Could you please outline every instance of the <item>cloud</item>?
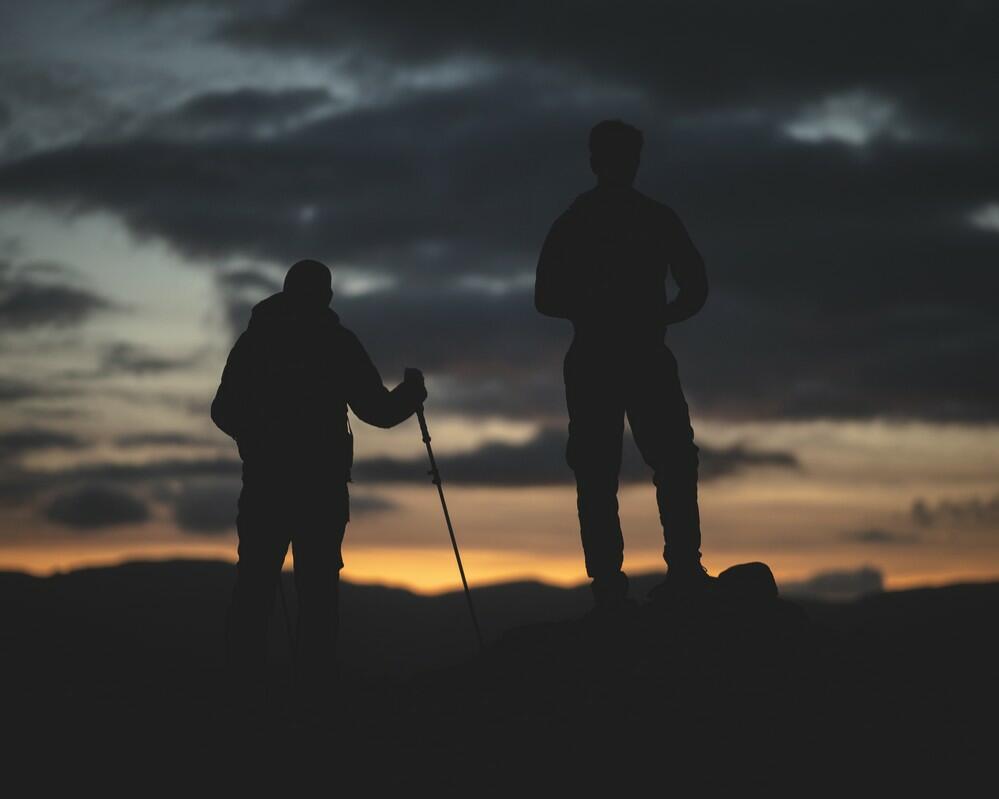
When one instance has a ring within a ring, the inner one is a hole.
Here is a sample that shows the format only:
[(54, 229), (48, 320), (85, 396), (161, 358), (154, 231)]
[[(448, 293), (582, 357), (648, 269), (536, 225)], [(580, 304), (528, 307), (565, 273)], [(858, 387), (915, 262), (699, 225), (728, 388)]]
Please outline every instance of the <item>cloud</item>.
[(263, 298), (281, 290), (283, 281), (280, 281), (273, 275), (254, 268), (244, 268), (221, 273), (216, 278), (224, 309), (224, 318), (233, 338), (237, 337), (245, 328), (249, 320), (252, 306)]
[(280, 291), (283, 283), (273, 276), (255, 269), (245, 268), (230, 271), (220, 274), (218, 278), (220, 284), (226, 289), (230, 291), (248, 290), (267, 295)]
[(101, 355), (98, 374), (104, 375), (125, 374), (136, 376), (164, 373), (186, 368), (197, 362), (201, 356), (201, 352), (182, 356), (168, 356), (152, 352), (143, 347), (127, 342), (116, 342), (105, 347)]
[[(572, 484), (573, 476), (565, 460), (566, 435), (563, 431), (545, 429), (524, 444), (489, 442), (470, 452), (438, 456), (438, 464), (445, 482), (466, 485), (517, 486)], [(702, 481), (735, 475), (747, 469), (766, 466), (789, 469), (798, 469), (798, 461), (792, 453), (777, 451), (758, 451), (742, 446), (720, 449), (700, 446), (700, 477)], [(354, 469), (355, 479), (373, 482), (426, 481), (425, 458), (399, 459), (382, 457), (358, 460)], [(649, 481), (652, 475), (651, 469), (642, 461), (633, 443), (626, 439), (621, 472), (621, 482)]]
[(90, 292), (66, 286), (34, 286), (23, 284), (7, 291), (0, 303), (0, 316), (2, 327), (20, 329), (45, 325), (60, 326), (75, 325), (100, 310), (104, 310), (111, 306), (107, 302)]
[(878, 528), (868, 528), (844, 533), (842, 537), (844, 540), (863, 544), (880, 545), (905, 545), (917, 543), (921, 539), (915, 533), (890, 531)]
[(4, 376), (0, 376), (0, 403), (15, 402), (23, 400), (36, 398), (45, 394), (45, 392), (41, 387), (30, 381)]
[[(0, 94), (10, 113), (6, 126), (0, 127), (0, 159), (10, 159), (78, 139), (86, 135), (106, 135), (122, 123), (121, 105), (111, 101), (104, 90), (108, 75), (89, 61), (69, 56), (63, 51), (55, 58), (39, 58), (31, 50), (31, 35), (23, 37), (19, 54), (5, 58), (3, 68), (0, 72)], [(30, 20), (31, 12), (24, 10), (17, 22)], [(16, 24), (14, 29), (10, 34), (17, 37)], [(133, 65), (132, 74), (133, 79), (137, 65)]]
[(97, 462), (49, 473), (46, 477), (62, 480), (89, 480), (93, 481), (133, 483), (155, 480), (176, 479), (195, 477), (219, 477), (238, 476), (241, 472), (241, 463), (237, 458), (227, 457), (183, 459), (176, 458), (156, 459), (140, 463), (108, 462)]
[[(524, 207), (524, 192), (548, 194), (552, 212), (567, 198), (558, 198), (548, 177), (531, 168), (540, 162), (567, 163), (562, 143), (574, 134), (582, 144), (593, 113), (552, 87), (536, 89), (523, 80), (473, 90), (426, 92), (394, 106), (378, 106), (325, 117), (262, 142), (237, 134), (195, 140), (163, 141), (146, 132), (124, 139), (80, 144), (25, 158), (0, 168), (0, 194), (79, 208), (109, 208), (122, 215), (136, 232), (163, 236), (187, 253), (208, 256), (242, 254), (291, 265), (304, 251), (325, 260), (344, 262), (433, 274), (470, 263), (494, 272), (509, 262), (510, 251), (525, 253), (517, 234), (532, 231), (531, 260), (547, 225)], [(522, 112), (498, 119), (490, 113), (497, 106), (520, 108)], [(141, 187), (156, 184), (154, 194)], [(519, 173), (520, 186), (509, 179)]]
[(178, 431), (160, 431), (154, 432), (150, 431), (123, 435), (115, 439), (115, 445), (122, 448), (134, 448), (150, 446), (202, 446), (211, 442), (205, 438)]
[(238, 478), (241, 473), (241, 463), (237, 458), (227, 457), (208, 458), (176, 458), (154, 459), (138, 463), (110, 461), (99, 461), (60, 469), (30, 470), (20, 469), (0, 475), (0, 498), (22, 502), (50, 490), (61, 490), (82, 484), (106, 486), (150, 485), (155, 483), (178, 482), (197, 478), (212, 479)]
[(864, 567), (854, 570), (834, 570), (821, 572), (803, 581), (782, 583), (780, 587), (781, 593), (788, 596), (829, 601), (849, 601), (883, 591), (883, 575), (878, 569), (871, 567)]
[(994, 233), (999, 233), (999, 202), (991, 202), (977, 208), (970, 216), (969, 220), (972, 226), (983, 231)]
[(213, 91), (193, 96), (174, 109), (154, 117), (142, 126), (151, 137), (187, 139), (236, 135), (267, 138), (292, 130), (319, 115), (332, 104), (332, 97), (327, 89), (320, 87), (300, 87), (282, 90), (269, 90), (249, 87), (227, 91)]
[(146, 504), (128, 492), (119, 488), (95, 484), (69, 490), (56, 496), (47, 506), (45, 512), (47, 517), (54, 522), (83, 531), (89, 531), (112, 526), (128, 524), (137, 524), (147, 521), (150, 515)]
[(76, 435), (67, 432), (33, 427), (0, 431), (0, 461), (8, 460), (12, 458), (38, 451), (50, 449), (80, 449), (84, 444), (83, 440)]
[(797, 117), (788, 121), (783, 128), (786, 134), (793, 139), (813, 144), (832, 141), (860, 148), (881, 137), (903, 141), (911, 139), (915, 134), (905, 122), (896, 102), (860, 90), (849, 93), (827, 97), (820, 103), (805, 107)]
[[(640, 122), (648, 136), (640, 188), (675, 205), (707, 258), (712, 294), (702, 316), (670, 332), (694, 411), (722, 418), (894, 418), (979, 422), (999, 419), (999, 373), (984, 366), (999, 345), (999, 322), (988, 300), (999, 288), (995, 237), (969, 223), (969, 211), (991, 201), (999, 177), (987, 136), (922, 136), (926, 109), (874, 49), (875, 40), (847, 25), (871, 56), (865, 66), (839, 52), (843, 42), (807, 52), (831, 59), (791, 73), (767, 51), (749, 69), (766, 71), (770, 84), (744, 80), (745, 71), (689, 75), (665, 87), (646, 59), (604, 65), (617, 80), (632, 80), (649, 91), (622, 91), (577, 72), (537, 66), (548, 34), (530, 30), (524, 42), (500, 31), (464, 31), (470, 21), (460, 8), (439, 31), (420, 16), (411, 23), (426, 34), (418, 49), (399, 25), (414, 13), (402, 7), (391, 19), (349, 5), (337, 22), (321, 5), (298, 4), (263, 21), (247, 12), (221, 32), (225, 40), (266, 47), (333, 47), (354, 35), (401, 64), (479, 50), (510, 61), (503, 68), (442, 88), (412, 88), (363, 106), (324, 111), (262, 141), (235, 125), (167, 141), (141, 125), (132, 135), (58, 148), (0, 166), (0, 195), (74, 209), (103, 208), (121, 215), (138, 234), (156, 236), (205, 261), (230, 265), (236, 258), (286, 266), (306, 254), (387, 282), (358, 296), (338, 296), (334, 303), (390, 375), (406, 365), (421, 366), (450, 391), (440, 399), (457, 411), (550, 420), (564, 411), (559, 395), (559, 365), (569, 326), (534, 314), (528, 281), (549, 223), (588, 182), (584, 136), (593, 121), (612, 112)], [(828, 97), (854, 99), (831, 108), (863, 128), (863, 153), (821, 135), (807, 145), (781, 134), (784, 125), (807, 116)], [(263, 270), (218, 279), (231, 327), (241, 331), (250, 305), (276, 285)], [(274, 101), (236, 90), (191, 98), (185, 107), (239, 120), (242, 106)], [(603, 53), (582, 47), (579, 36), (605, 40), (592, 10), (580, 10), (563, 59), (583, 59), (596, 72)], [(978, 35), (950, 16), (934, 28), (956, 39)], [(845, 26), (837, 6), (819, 4), (831, 32)], [(697, 81), (735, 81), (725, 91), (705, 93)], [(691, 106), (673, 105), (667, 91), (690, 90)], [(742, 107), (761, 86), (772, 103)], [(802, 46), (780, 34), (772, 52)], [(705, 22), (694, 8), (678, 28)], [(901, 146), (897, 134), (901, 123), (915, 134)], [(734, 35), (761, 24), (754, 13)], [(881, 82), (860, 80), (867, 71), (885, 76)], [(884, 103), (898, 109), (878, 123)], [(953, 118), (974, 119), (955, 105)], [(626, 23), (651, 13), (643, 6)]]
[[(160, 458), (139, 462), (98, 461), (60, 469), (36, 470), (19, 469), (0, 475), (0, 497), (21, 502), (48, 491), (68, 489), (82, 484), (114, 487), (137, 486), (162, 486), (168, 500), (177, 504), (178, 520), (184, 519), (185, 529), (213, 529), (211, 520), (213, 498), (218, 506), (226, 505), (227, 497), (237, 492), (242, 462), (232, 457), (207, 458)], [(566, 435), (563, 430), (543, 429), (525, 444), (488, 443), (470, 452), (438, 457), (444, 479), (455, 484), (496, 486), (569, 485), (573, 479), (564, 457)], [(744, 445), (722, 448), (700, 445), (700, 477), (702, 481), (737, 475), (747, 470), (757, 468), (799, 469), (799, 463), (793, 452), (757, 450)], [(405, 482), (426, 480), (426, 466), (422, 457), (400, 459), (383, 457), (358, 459), (353, 474), (358, 482)], [(26, 452), (31, 447), (80, 446), (75, 438), (40, 432), (10, 437), (10, 452)], [(626, 436), (621, 477), (624, 482), (651, 480), (651, 471)], [(188, 442), (184, 436), (147, 434), (125, 437), (124, 446)], [(354, 506), (358, 513), (391, 508), (381, 498), (369, 501), (360, 492)]]
[[(354, 54), (355, 58), (410, 68), (476, 57), (500, 64), (528, 61), (573, 71), (586, 83), (640, 87), (682, 113), (714, 105), (762, 106), (781, 100), (788, 102), (850, 90), (859, 85), (906, 89), (919, 85), (929, 108), (959, 104), (947, 87), (956, 79), (971, 93), (965, 104), (981, 102), (995, 58), (986, 31), (994, 28), (997, 10), (988, 4), (946, 6), (898, 0), (880, 4), (874, 14), (862, 0), (826, 0), (801, 5), (769, 0), (746, 7), (727, 5), (724, 10), (692, 0), (662, 4), (631, 0), (616, 3), (612, 10), (602, 3), (560, 4), (517, 2), (490, 5), (485, 16), (481, 4), (446, 0), (411, 5), (399, 0), (373, 3), (356, 0), (331, 5), (321, 0), (303, 0), (261, 13), (236, 13), (224, 19), (217, 36), (238, 46), (281, 53)], [(942, 71), (951, 80), (935, 81)]]
[(378, 513), (391, 511), (399, 508), (398, 504), (381, 495), (368, 493), (361, 494), (352, 494), (350, 497), (350, 513), (352, 518)]
[(366, 347), (391, 374), (403, 366), (416, 364), (428, 371), (460, 376), (461, 380), (500, 379), (512, 375), (533, 375), (556, 359), (560, 360), (566, 343), (564, 336), (552, 336), (550, 326), (533, 308), (533, 291), (513, 291), (503, 294), (484, 293), (460, 287), (423, 289), (415, 286), (412, 290), (370, 293), (334, 302), (344, 324), (356, 332)]
[(179, 528), (185, 531), (201, 534), (209, 534), (226, 532), (235, 528), (237, 501), (240, 491), (240, 482), (236, 480), (212, 480), (214, 481), (191, 482), (185, 483), (174, 500), (174, 516)]
[[(241, 488), (240, 480), (222, 480), (188, 481), (172, 497), (174, 516), (179, 528), (186, 532), (207, 535), (224, 533), (235, 529), (238, 500)], [(350, 498), (350, 509), (352, 517), (394, 510), (398, 506), (393, 502), (376, 494), (365, 493)]]
[(966, 527), (986, 527), (999, 529), (999, 493), (988, 499), (977, 497), (958, 500), (943, 500), (935, 504), (930, 503), (922, 499), (918, 499), (913, 503), (911, 514), (914, 522), (923, 527), (930, 527), (944, 525), (952, 525)]
[[(51, 279), (54, 271), (58, 275), (60, 270), (45, 270), (37, 269), (32, 273), (31, 266), (16, 271), (5, 264), (0, 267), (0, 330), (17, 331), (46, 327), (65, 327), (77, 325), (99, 312), (108, 310), (114, 307), (111, 302), (87, 289), (66, 283), (55, 282)], [(40, 274), (50, 279), (40, 281), (36, 275)]]

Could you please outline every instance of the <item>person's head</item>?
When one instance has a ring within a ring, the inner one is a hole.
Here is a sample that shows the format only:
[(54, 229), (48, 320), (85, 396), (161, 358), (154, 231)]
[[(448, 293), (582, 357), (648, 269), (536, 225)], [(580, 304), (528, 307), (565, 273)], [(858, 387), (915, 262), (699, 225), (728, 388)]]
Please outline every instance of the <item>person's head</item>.
[(297, 303), (309, 307), (328, 307), (333, 295), (332, 289), (331, 271), (327, 266), (318, 261), (307, 259), (296, 262), (289, 270), (285, 278), (283, 286), (283, 293), (287, 295)]
[(634, 181), (637, 174), (644, 138), (640, 130), (619, 120), (602, 120), (591, 129), (589, 137), (590, 167), (601, 183), (614, 185), (630, 186)]

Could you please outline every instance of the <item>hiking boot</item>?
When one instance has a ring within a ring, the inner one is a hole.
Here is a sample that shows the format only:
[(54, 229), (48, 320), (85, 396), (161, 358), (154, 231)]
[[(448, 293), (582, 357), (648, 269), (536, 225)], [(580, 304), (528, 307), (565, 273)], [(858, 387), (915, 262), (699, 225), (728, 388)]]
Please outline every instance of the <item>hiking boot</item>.
[(669, 566), (665, 579), (651, 589), (648, 595), (649, 601), (654, 604), (667, 603), (679, 600), (696, 599), (703, 597), (710, 589), (715, 578), (711, 577), (703, 566), (698, 562), (685, 567)]
[(636, 603), (628, 597), (629, 582), (627, 577), (622, 571), (603, 577), (593, 579), (591, 586), (594, 599), (594, 607), (587, 616), (606, 615), (611, 615), (621, 612), (625, 612), (636, 607)]

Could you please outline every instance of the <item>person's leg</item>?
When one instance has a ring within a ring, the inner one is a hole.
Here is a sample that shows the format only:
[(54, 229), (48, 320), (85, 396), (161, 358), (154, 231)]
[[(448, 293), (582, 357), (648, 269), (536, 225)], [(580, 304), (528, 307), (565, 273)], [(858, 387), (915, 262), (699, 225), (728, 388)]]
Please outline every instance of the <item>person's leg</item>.
[(330, 696), (336, 677), (336, 649), (339, 624), (338, 602), (339, 598), (339, 574), (343, 565), (341, 548), (347, 522), (346, 489), (344, 485), (344, 500), (331, 501), (328, 495), (321, 497), (323, 505), (308, 515), (297, 528), (292, 542), (296, 591), (298, 599), (297, 648), (296, 657), (299, 702), (312, 703), (321, 706)]
[(618, 512), (617, 496), (623, 432), (624, 405), (620, 398), (621, 388), (614, 375), (610, 359), (603, 353), (593, 353), (574, 344), (565, 358), (564, 373), (569, 423), (569, 432), (566, 459), (575, 476), (577, 488), (577, 506), (587, 574), (593, 579), (593, 590), (598, 604), (615, 604), (627, 595), (627, 580), (621, 569), (623, 562), (623, 539)]
[(275, 590), (289, 542), (287, 526), (280, 521), (280, 508), (276, 508), (274, 499), (245, 487), (240, 495), (237, 519), (238, 548), (237, 576), (226, 620), (226, 652), (227, 668), (240, 689), (256, 690), (262, 687), (265, 669), (267, 624), (273, 608)]
[(701, 537), (697, 495), (698, 451), (690, 421), (688, 408), (680, 383), (676, 361), (671, 351), (663, 344), (636, 361), (628, 395), (628, 419), (637, 445), (644, 459), (653, 470), (660, 517), (664, 533), (664, 558), (671, 570), (699, 570)]

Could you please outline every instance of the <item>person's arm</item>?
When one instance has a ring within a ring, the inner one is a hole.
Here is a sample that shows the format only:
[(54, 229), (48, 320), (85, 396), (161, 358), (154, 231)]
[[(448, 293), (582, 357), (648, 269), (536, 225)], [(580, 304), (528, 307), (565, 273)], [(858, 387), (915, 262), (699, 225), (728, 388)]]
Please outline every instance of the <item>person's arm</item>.
[(574, 266), (572, 254), (572, 227), (570, 217), (564, 213), (553, 224), (543, 244), (537, 265), (535, 289), (535, 307), (541, 314), (555, 318), (574, 319), (578, 317), (582, 308), (581, 288), (579, 284), (580, 275), (574, 272)]
[(350, 372), (347, 378), (347, 400), (350, 407), (359, 418), (369, 424), (383, 428), (393, 427), (411, 416), (427, 396), (421, 372), (414, 369), (407, 369), (404, 381), (391, 391), (386, 388), (378, 371), (361, 343), (353, 333), (347, 332), (348, 340)]
[(248, 406), (248, 388), (251, 344), (248, 331), (239, 336), (228, 357), (222, 375), (219, 387), (211, 406), (211, 418), (217, 427), (233, 439), (237, 439), (245, 426), (245, 416)]
[(696, 314), (704, 306), (708, 292), (708, 286), (704, 261), (691, 240), (684, 226), (677, 215), (670, 210), (668, 250), (669, 254), (669, 268), (678, 287), (678, 293), (674, 300), (667, 304), (663, 321), (664, 325), (674, 324), (685, 320)]

